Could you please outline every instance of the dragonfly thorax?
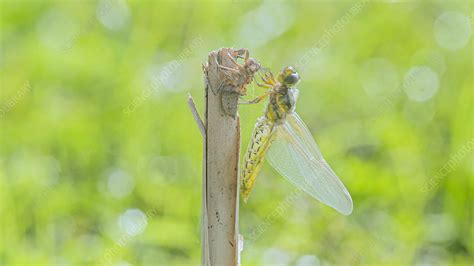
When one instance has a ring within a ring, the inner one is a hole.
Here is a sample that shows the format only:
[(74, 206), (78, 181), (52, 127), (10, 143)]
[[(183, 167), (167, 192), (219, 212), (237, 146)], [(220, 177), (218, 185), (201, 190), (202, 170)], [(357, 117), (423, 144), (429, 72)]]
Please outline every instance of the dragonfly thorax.
[(266, 116), (269, 120), (277, 122), (283, 121), (287, 115), (293, 113), (294, 109), (295, 111), (297, 97), (298, 95), (298, 90), (295, 88), (289, 88), (285, 86), (281, 86), (281, 87), (271, 94), (266, 112)]

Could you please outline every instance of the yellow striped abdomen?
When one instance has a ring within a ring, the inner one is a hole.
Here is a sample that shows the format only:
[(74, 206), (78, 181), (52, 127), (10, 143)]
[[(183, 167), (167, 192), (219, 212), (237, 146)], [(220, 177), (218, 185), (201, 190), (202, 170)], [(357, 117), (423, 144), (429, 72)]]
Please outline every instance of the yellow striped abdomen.
[(252, 138), (249, 145), (245, 155), (241, 173), (241, 193), (244, 201), (246, 201), (255, 183), (257, 176), (259, 173), (264, 160), (265, 154), (270, 144), (273, 131), (273, 122), (272, 122), (264, 117), (260, 117), (257, 121), (252, 134)]

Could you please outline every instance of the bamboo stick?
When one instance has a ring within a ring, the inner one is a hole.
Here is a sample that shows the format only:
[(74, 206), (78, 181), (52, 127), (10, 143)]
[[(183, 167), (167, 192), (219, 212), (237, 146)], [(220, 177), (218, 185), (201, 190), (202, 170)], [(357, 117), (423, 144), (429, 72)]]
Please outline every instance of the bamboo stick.
[[(245, 95), (245, 87), (253, 80), (253, 76), (260, 67), (259, 63), (255, 59), (249, 58), (247, 49), (235, 50), (231, 48), (222, 48), (209, 54), (207, 63), (203, 65), (205, 80), (205, 99), (206, 109), (204, 122), (199, 116), (191, 96), (189, 96), (188, 103), (197, 124), (203, 137), (203, 170), (201, 244), (202, 242), (202, 265), (240, 265), (240, 253), (243, 248), (243, 237), (239, 235), (238, 211), (239, 207), (239, 180), (240, 134), (240, 120), (237, 112), (239, 96)], [(245, 59), (243, 65), (236, 62), (239, 57)]]
[[(232, 116), (226, 114), (222, 105), (222, 97), (223, 91), (219, 90), (226, 81), (217, 64), (231, 68), (235, 67), (231, 62), (230, 53), (234, 50), (227, 48), (223, 48), (218, 51), (209, 53), (208, 62), (204, 67), (206, 83), (206, 103), (205, 126), (206, 130), (205, 147), (205, 172), (206, 194), (205, 203), (207, 215), (207, 230), (208, 262), (204, 262), (204, 265), (236, 265), (238, 254), (238, 232), (239, 185), (238, 180), (240, 141), (240, 127), (238, 115)], [(235, 107), (239, 97), (235, 97)], [(206, 255), (206, 250), (202, 253)]]

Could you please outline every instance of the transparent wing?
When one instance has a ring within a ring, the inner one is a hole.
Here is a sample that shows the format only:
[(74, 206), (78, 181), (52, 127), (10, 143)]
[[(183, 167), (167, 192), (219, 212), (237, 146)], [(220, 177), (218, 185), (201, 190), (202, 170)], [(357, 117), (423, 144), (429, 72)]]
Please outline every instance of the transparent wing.
[(306, 126), (297, 114), (295, 113), (287, 116), (286, 121), (282, 124), (277, 126), (274, 139), (270, 147), (267, 155), (267, 159), (272, 166), (274, 168), (291, 183), (311, 196), (328, 205), (345, 215), (349, 215), (352, 211), (353, 207), (352, 200), (349, 193), (343, 184), (323, 158), (312, 136)]

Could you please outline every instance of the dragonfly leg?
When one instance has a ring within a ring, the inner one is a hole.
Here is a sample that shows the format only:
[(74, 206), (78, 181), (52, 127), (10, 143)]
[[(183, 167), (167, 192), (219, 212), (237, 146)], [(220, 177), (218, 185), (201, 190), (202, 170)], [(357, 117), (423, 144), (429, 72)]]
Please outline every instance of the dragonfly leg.
[[(259, 70), (258, 74), (264, 83), (268, 85), (273, 86), (274, 84), (274, 82), (267, 77), (262, 76), (262, 75)], [(267, 76), (266, 74), (265, 76)]]
[(239, 101), (239, 104), (256, 104), (260, 102), (265, 99), (268, 95), (268, 93), (267, 92), (266, 94), (259, 96), (256, 98), (252, 100), (248, 101)]
[(265, 73), (265, 77), (269, 83), (271, 83), (273, 86), (276, 82), (275, 79), (273, 75), (270, 71), (266, 71)]
[(272, 89), (270, 88), (273, 88), (273, 86), (268, 84), (262, 84), (258, 82), (256, 82), (256, 85), (260, 87)]

